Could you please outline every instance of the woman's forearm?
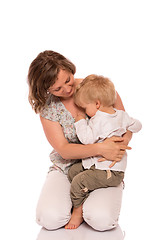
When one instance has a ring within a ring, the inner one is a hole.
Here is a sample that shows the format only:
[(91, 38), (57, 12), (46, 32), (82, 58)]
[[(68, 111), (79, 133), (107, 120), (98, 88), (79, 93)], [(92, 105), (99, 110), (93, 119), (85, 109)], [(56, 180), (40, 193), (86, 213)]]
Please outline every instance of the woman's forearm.
[(80, 159), (95, 156), (102, 156), (107, 159), (110, 160), (120, 160), (126, 149), (128, 149), (126, 145), (122, 144), (117, 144), (117, 140), (119, 142), (123, 142), (124, 138), (114, 137), (107, 139), (102, 143), (88, 144), (89, 145), (77, 144), (69, 143), (65, 137), (62, 128), (58, 122), (54, 122), (41, 117), (41, 121), (43, 126), (44, 131), (48, 141), (55, 150), (65, 159)]
[(62, 146), (61, 145), (61, 149), (59, 149), (59, 154), (60, 154), (62, 158), (69, 160), (70, 159), (81, 159), (88, 158), (88, 157), (100, 155), (100, 149), (98, 144), (87, 144), (89, 145), (77, 144), (67, 143)]
[(61, 156), (65, 159), (83, 159), (88, 157), (97, 156), (101, 156), (108, 160), (115, 161), (120, 161), (124, 154), (127, 149), (130, 150), (131, 148), (123, 144), (123, 138), (117, 137), (113, 137), (109, 139), (107, 139), (101, 143), (90, 144), (86, 145), (80, 144), (73, 144), (69, 143), (65, 144), (59, 148), (59, 151), (57, 150)]
[(67, 159), (78, 159), (85, 158), (98, 155), (101, 151), (98, 149), (100, 149), (99, 144), (90, 144), (86, 145), (80, 144), (69, 143), (65, 137), (63, 132), (62, 129), (62, 128), (58, 122), (53, 122), (42, 117), (40, 117), (43, 127), (47, 139), (53, 148), (60, 154), (62, 158)]

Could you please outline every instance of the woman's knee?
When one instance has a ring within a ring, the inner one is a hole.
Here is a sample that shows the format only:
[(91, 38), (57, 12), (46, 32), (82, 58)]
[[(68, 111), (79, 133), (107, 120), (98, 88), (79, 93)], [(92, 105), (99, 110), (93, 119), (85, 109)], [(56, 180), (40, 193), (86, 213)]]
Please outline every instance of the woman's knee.
[(85, 221), (93, 228), (100, 231), (103, 231), (112, 229), (116, 227), (118, 223), (119, 214), (120, 214), (122, 195), (122, 186), (118, 186), (113, 188), (112, 187), (104, 189), (98, 189), (92, 192), (88, 198), (83, 205), (83, 216)]
[[(41, 192), (37, 206), (36, 213), (36, 219), (38, 224), (49, 230), (51, 230), (59, 228), (63, 226), (69, 221), (71, 213), (70, 213), (72, 205), (70, 197), (70, 184), (67, 178), (65, 175), (55, 171), (53, 171), (48, 174), (44, 185)], [(57, 184), (54, 183), (56, 182)]]
[(48, 230), (52, 230), (57, 229), (66, 225), (70, 219), (71, 215), (70, 210), (66, 211), (68, 210), (61, 208), (60, 210), (59, 208), (55, 209), (44, 208), (42, 209), (37, 209), (36, 214), (36, 222), (41, 226), (47, 229)]
[(95, 209), (91, 212), (90, 212), (85, 209), (84, 210), (83, 215), (85, 222), (93, 228), (98, 231), (103, 231), (110, 230), (114, 228), (118, 225), (118, 218), (115, 219), (112, 213), (107, 212), (107, 213), (103, 211), (99, 211), (99, 209)]

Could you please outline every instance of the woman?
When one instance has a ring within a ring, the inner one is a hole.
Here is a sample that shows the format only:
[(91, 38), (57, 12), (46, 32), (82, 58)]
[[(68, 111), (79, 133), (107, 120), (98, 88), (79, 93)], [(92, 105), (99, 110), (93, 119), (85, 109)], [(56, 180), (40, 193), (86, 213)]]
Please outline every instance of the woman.
[[(29, 95), (29, 100), (35, 112), (40, 114), (41, 122), (46, 136), (53, 149), (50, 158), (53, 164), (48, 174), (39, 199), (37, 207), (37, 223), (49, 230), (57, 229), (67, 224), (70, 219), (72, 206), (70, 195), (70, 184), (67, 178), (67, 174), (69, 167), (80, 159), (92, 156), (101, 156), (109, 160), (116, 161), (120, 161), (126, 149), (130, 149), (127, 147), (132, 135), (129, 131), (122, 137), (124, 138), (114, 137), (106, 140), (102, 143), (100, 143), (85, 145), (80, 144), (76, 135), (74, 125), (76, 115), (84, 115), (84, 111), (75, 105), (73, 99), (73, 95), (75, 87), (82, 79), (74, 79), (76, 68), (70, 61), (60, 54), (52, 51), (44, 51), (37, 56), (31, 64), (28, 73)], [(122, 184), (121, 186), (105, 189), (99, 189), (92, 192), (83, 206), (83, 218), (90, 226), (97, 230), (102, 231), (111, 229), (117, 226), (121, 204), (122, 192)], [(114, 108), (125, 110), (118, 93), (117, 98)]]

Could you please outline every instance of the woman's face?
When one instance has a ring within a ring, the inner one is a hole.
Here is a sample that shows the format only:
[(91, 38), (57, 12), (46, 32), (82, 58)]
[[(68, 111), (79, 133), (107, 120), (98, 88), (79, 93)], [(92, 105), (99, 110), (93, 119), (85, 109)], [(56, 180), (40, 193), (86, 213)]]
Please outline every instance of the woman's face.
[(55, 96), (57, 96), (63, 98), (68, 98), (72, 96), (74, 92), (75, 87), (74, 84), (74, 75), (71, 73), (65, 70), (60, 70), (60, 73), (59, 71), (58, 77), (55, 83), (49, 88), (49, 92)]

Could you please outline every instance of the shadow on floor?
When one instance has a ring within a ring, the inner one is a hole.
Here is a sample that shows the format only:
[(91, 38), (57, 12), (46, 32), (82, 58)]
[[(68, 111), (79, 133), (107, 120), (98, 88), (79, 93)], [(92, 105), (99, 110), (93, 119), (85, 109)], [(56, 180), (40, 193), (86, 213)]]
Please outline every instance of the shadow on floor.
[(57, 230), (49, 231), (43, 228), (41, 229), (39, 234), (38, 235), (37, 240), (92, 240), (122, 240), (124, 239), (124, 235), (119, 225), (118, 227), (112, 230), (102, 232), (96, 231), (90, 227), (85, 223), (82, 223), (80, 227), (74, 230), (69, 230), (62, 228), (61, 228)]

